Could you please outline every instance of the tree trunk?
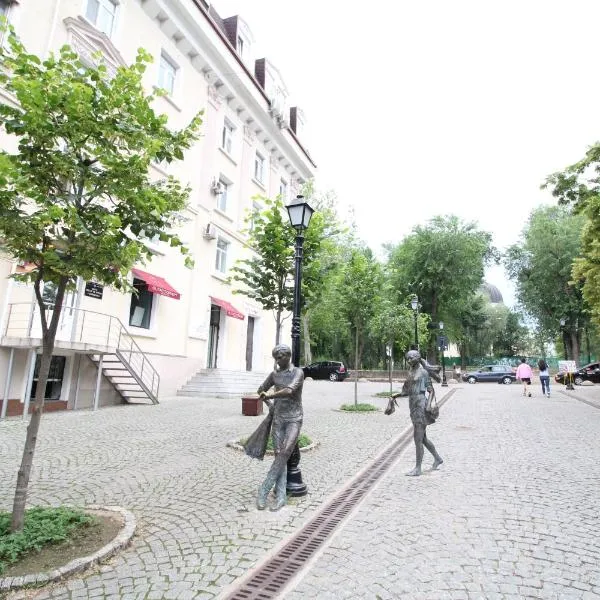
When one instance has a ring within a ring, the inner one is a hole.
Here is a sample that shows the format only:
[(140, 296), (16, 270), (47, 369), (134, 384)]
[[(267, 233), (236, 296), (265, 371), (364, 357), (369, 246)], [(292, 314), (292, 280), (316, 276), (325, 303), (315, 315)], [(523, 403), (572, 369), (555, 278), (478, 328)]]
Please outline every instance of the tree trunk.
[(36, 283), (36, 295), (41, 313), (43, 336), (42, 352), (35, 399), (31, 417), (27, 430), (26, 439), (20, 467), (18, 472), (13, 504), (12, 519), (10, 531), (17, 532), (23, 529), (26, 501), (34, 454), (44, 405), (45, 389), (48, 377), (60, 315), (62, 310), (62, 304), (67, 283), (66, 277), (61, 280), (58, 286), (54, 308), (49, 327), (46, 322), (45, 307), (39, 289), (41, 278)]
[(357, 400), (358, 392), (358, 379), (359, 357), (359, 330), (357, 326), (355, 336), (355, 370), (354, 393), (354, 398), (355, 406), (358, 404)]
[(585, 329), (586, 346), (587, 358), (587, 362), (590, 363), (592, 362), (591, 359), (590, 344), (589, 329), (587, 326)]
[(281, 318), (282, 312), (279, 308), (276, 313), (276, 336), (275, 345), (277, 345), (280, 343), (281, 327)]
[(579, 367), (579, 355), (580, 351), (579, 344), (579, 339), (577, 330), (575, 330), (570, 332), (570, 339), (572, 351), (572, 360), (574, 360)]
[(304, 311), (306, 312), (302, 315), (303, 331), (303, 339), (302, 337), (303, 344), (304, 364), (309, 365), (312, 361), (311, 345), (310, 341), (309, 322), (309, 318), (308, 311)]

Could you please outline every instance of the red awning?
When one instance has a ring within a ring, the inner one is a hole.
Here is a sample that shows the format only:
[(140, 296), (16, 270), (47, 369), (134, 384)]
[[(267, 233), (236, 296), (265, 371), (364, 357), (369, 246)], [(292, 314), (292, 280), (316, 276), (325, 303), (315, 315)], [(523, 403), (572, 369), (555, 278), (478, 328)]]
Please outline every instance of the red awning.
[(227, 315), (237, 319), (244, 320), (245, 316), (228, 302), (224, 300), (214, 297), (210, 296), (212, 303), (220, 307), (225, 310)]
[(179, 300), (180, 298), (180, 293), (175, 290), (166, 280), (161, 277), (153, 275), (139, 269), (133, 268), (132, 272), (135, 277), (144, 281), (148, 286), (148, 291), (171, 298)]

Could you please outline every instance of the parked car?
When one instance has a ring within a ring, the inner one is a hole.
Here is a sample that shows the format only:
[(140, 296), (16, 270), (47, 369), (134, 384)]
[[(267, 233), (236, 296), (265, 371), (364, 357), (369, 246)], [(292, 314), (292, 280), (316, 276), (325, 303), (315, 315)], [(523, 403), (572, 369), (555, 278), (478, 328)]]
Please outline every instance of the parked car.
[(516, 379), (515, 373), (512, 367), (505, 365), (487, 365), (481, 367), (476, 371), (470, 371), (463, 374), (462, 377), (463, 381), (473, 384), (479, 382), (496, 382), (508, 385), (513, 383)]
[[(584, 366), (579, 369), (572, 374), (572, 380), (575, 385), (580, 385), (585, 381), (590, 381), (594, 383), (600, 383), (600, 362), (595, 362)], [(562, 384), (566, 384), (567, 373), (560, 372), (555, 375), (555, 382)]]
[(349, 373), (342, 362), (334, 361), (319, 361), (321, 362), (316, 362), (302, 368), (305, 377), (310, 377), (314, 379), (328, 379), (331, 381), (342, 381), (348, 377)]

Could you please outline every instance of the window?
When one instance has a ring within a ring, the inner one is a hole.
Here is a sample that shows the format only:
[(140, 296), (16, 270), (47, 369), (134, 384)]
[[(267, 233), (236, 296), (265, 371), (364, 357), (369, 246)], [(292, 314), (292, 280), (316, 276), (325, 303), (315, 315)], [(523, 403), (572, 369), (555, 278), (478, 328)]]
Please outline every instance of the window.
[(251, 211), (249, 227), (249, 231), (253, 230), (255, 226), (255, 221), (258, 216), (262, 210), (262, 208), (261, 204), (257, 202), (253, 202)]
[(261, 183), (265, 182), (264, 181), (264, 177), (265, 159), (260, 153), (256, 152), (255, 156), (254, 167), (254, 179)]
[(216, 259), (215, 268), (218, 272), (222, 273), (226, 273), (227, 269), (227, 257), (228, 249), (230, 244), (223, 238), (219, 237), (217, 242)]
[(116, 18), (117, 8), (117, 0), (87, 0), (85, 15), (88, 20), (99, 30), (109, 36), (113, 35)]
[(279, 190), (279, 194), (282, 200), (282, 201), (286, 202), (287, 201), (288, 193), (288, 185), (286, 181), (282, 179), (280, 181)]
[(227, 154), (231, 155), (233, 150), (233, 141), (235, 128), (233, 126), (227, 119), (225, 119), (222, 130), (221, 147)]
[(147, 283), (134, 277), (133, 283), (133, 287), (137, 290), (137, 294), (132, 294), (130, 308), (129, 325), (135, 327), (146, 329), (150, 329), (152, 311), (153, 307), (154, 295), (148, 289)]
[(178, 68), (172, 61), (163, 54), (161, 54), (159, 66), (158, 87), (166, 90), (169, 96), (173, 96), (175, 88), (175, 81)]
[(244, 41), (242, 37), (241, 36), (237, 36), (237, 51), (238, 55), (242, 58), (244, 57)]
[(221, 193), (217, 195), (217, 208), (225, 213), (227, 210), (228, 197), (230, 189), (230, 185), (220, 177), (219, 181), (222, 191)]

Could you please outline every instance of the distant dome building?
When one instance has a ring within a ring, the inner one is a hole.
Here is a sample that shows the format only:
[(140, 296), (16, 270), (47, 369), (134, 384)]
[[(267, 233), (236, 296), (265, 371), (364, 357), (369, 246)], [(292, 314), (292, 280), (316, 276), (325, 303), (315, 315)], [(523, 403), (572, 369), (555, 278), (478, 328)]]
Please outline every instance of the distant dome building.
[(485, 281), (480, 287), (481, 293), (488, 297), (491, 303), (498, 304), (503, 304), (503, 297), (499, 289), (495, 286)]

